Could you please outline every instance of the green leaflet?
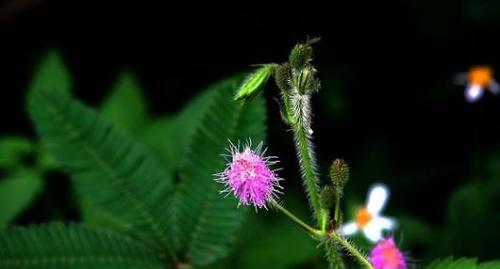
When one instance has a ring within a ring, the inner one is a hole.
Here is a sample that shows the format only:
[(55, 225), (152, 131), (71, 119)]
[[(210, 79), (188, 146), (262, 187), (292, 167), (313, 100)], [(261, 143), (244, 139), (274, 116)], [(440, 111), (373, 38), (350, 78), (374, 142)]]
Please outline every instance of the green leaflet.
[(71, 78), (67, 70), (59, 53), (55, 51), (49, 51), (43, 58), (37, 66), (34, 72), (33, 78), (28, 88), (28, 97), (34, 93), (39, 91), (52, 92), (56, 92), (61, 94), (70, 95), (72, 90), (72, 83)]
[(134, 133), (138, 132), (146, 121), (146, 104), (139, 85), (134, 76), (130, 73), (127, 72), (120, 75), (117, 81), (110, 92), (109, 96), (105, 100), (102, 105), (101, 109), (103, 117), (107, 119), (117, 127)]
[(238, 89), (234, 97), (234, 101), (241, 100), (249, 100), (256, 96), (259, 92), (266, 84), (275, 67), (275, 64), (266, 64), (263, 65), (253, 73), (248, 76)]
[[(491, 247), (498, 242), (498, 236), (494, 236), (489, 232), (478, 232), (481, 231), (496, 231), (500, 223), (500, 215), (493, 213), (498, 211), (498, 205), (500, 201), (499, 193), (500, 186), (495, 179), (490, 182), (475, 182), (460, 186), (449, 198), (447, 220), (443, 229), (439, 236), (444, 239), (432, 245), (439, 247), (439, 253), (447, 254), (450, 251), (456, 255), (464, 256), (473, 253), (480, 253), (482, 258), (489, 259), (498, 257), (498, 251)], [(464, 232), (464, 227), (471, 228), (466, 232)]]
[(235, 199), (231, 197), (224, 198), (218, 191), (223, 187), (214, 181), (214, 174), (224, 169), (224, 159), (221, 157), (228, 145), (228, 139), (235, 142), (239, 141), (243, 142), (249, 138), (256, 142), (260, 141), (264, 137), (265, 125), (264, 127), (265, 113), (264, 100), (260, 98), (246, 105), (232, 101), (231, 97), (234, 90), (241, 81), (240, 79), (231, 79), (213, 86), (208, 91), (214, 91), (214, 96), (196, 128), (180, 172), (181, 181), (173, 198), (171, 217), (171, 222), (178, 252), (185, 253), (185, 259), (196, 265), (205, 265), (213, 262), (227, 253), (229, 244), (233, 241), (236, 231), (240, 225), (245, 211), (244, 208), (237, 208)]
[(0, 167), (12, 168), (16, 166), (19, 166), (22, 161), (23, 157), (30, 153), (33, 149), (32, 143), (27, 139), (22, 137), (12, 136), (7, 137), (2, 137), (0, 140)]
[[(54, 50), (49, 50), (42, 58), (34, 69), (32, 79), (29, 84), (27, 94), (27, 103), (29, 103), (29, 99), (38, 92), (50, 92), (70, 96), (73, 90), (73, 86), (72, 79), (59, 52)], [(54, 160), (54, 157), (43, 148), (37, 148), (38, 152), (37, 165), (40, 170), (49, 170), (56, 167)]]
[(172, 184), (170, 178), (165, 174), (159, 163), (154, 159), (149, 157), (146, 151), (138, 144), (127, 136), (117, 131), (94, 111), (86, 107), (79, 102), (62, 95), (41, 92), (32, 96), (29, 101), (29, 111), (38, 131), (57, 160), (71, 175), (78, 194), (96, 210), (102, 211), (126, 226), (131, 226), (130, 233), (143, 241), (156, 245), (165, 251), (169, 251), (170, 244), (167, 240), (166, 213), (171, 195)]
[(500, 269), (500, 261), (494, 261), (482, 263), (478, 263), (477, 259), (459, 258), (460, 259), (446, 258), (447, 259), (437, 260), (428, 265), (425, 269)]
[(0, 180), (0, 229), (5, 227), (27, 207), (41, 190), (43, 186), (43, 180), (38, 174), (26, 171), (21, 171)]
[(13, 228), (0, 233), (0, 269), (18, 268), (55, 269), (64, 268), (115, 269), (156, 268), (160, 269), (165, 267), (160, 258), (144, 245), (125, 236), (119, 235), (107, 230), (94, 229), (80, 225), (47, 224), (46, 225), (23, 228)]
[(202, 117), (206, 112), (214, 98), (217, 91), (213, 90), (204, 91), (192, 100), (179, 112), (173, 116), (166, 116), (153, 120), (148, 124), (144, 128), (140, 135), (141, 139), (158, 158), (170, 174), (173, 169), (178, 169), (185, 157), (188, 148), (194, 133), (199, 125)]

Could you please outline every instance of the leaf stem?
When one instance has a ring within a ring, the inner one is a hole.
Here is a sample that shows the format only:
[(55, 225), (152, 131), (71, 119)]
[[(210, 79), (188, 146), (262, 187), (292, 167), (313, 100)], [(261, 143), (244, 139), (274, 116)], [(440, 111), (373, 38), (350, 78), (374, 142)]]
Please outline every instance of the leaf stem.
[(314, 228), (307, 224), (295, 215), (282, 206), (276, 201), (271, 199), (270, 203), (274, 208), (278, 210), (285, 215), (293, 222), (297, 224), (314, 236), (318, 237), (322, 237), (325, 236), (325, 233), (321, 231)]

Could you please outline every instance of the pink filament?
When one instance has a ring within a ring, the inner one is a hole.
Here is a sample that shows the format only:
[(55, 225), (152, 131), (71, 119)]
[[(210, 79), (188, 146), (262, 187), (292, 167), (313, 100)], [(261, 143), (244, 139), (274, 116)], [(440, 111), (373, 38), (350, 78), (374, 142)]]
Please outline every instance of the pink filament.
[(259, 208), (264, 207), (267, 201), (272, 198), (276, 178), (274, 173), (267, 165), (266, 161), (260, 156), (250, 149), (246, 148), (243, 152), (234, 154), (232, 162), (225, 172), (228, 181), (227, 183), (239, 200), (241, 204), (246, 205), (252, 204)]

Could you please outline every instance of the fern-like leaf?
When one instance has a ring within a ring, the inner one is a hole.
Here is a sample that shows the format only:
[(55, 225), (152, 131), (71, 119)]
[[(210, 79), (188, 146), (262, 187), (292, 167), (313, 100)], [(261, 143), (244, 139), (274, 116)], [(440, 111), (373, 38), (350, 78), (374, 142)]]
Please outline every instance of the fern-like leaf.
[(27, 171), (20, 171), (0, 180), (0, 229), (4, 228), (8, 225), (24, 210), (32, 203), (36, 196), (43, 188), (44, 182), (41, 176), (37, 172)]
[(94, 111), (86, 107), (79, 102), (62, 95), (47, 93), (37, 93), (31, 98), (29, 107), (31, 116), (39, 132), (58, 161), (72, 176), (76, 188), (82, 199), (94, 208), (106, 213), (129, 228), (131, 234), (151, 244), (157, 245), (163, 250), (169, 251), (169, 244), (166, 233), (166, 214), (171, 194), (171, 180), (166, 176), (158, 163), (154, 159), (150, 158), (143, 148), (125, 135), (117, 131)]
[(75, 224), (67, 225), (56, 223), (36, 227), (14, 228), (0, 232), (0, 269), (23, 268), (49, 269), (68, 268), (103, 268), (128, 268), (132, 269), (141, 268), (165, 268), (162, 259), (144, 245), (129, 238), (107, 230), (95, 229)]
[(133, 74), (128, 72), (125, 72), (120, 75), (107, 98), (104, 101), (101, 108), (101, 115), (117, 127), (127, 130), (133, 133), (138, 132), (143, 126), (147, 119), (146, 112), (146, 105), (142, 91), (137, 80)]
[(250, 138), (256, 141), (263, 139), (264, 133), (265, 108), (261, 97), (247, 105), (232, 100), (233, 95), (241, 80), (236, 78), (213, 86), (209, 91), (215, 91), (215, 95), (195, 131), (184, 161), (181, 167), (181, 181), (175, 194), (172, 204), (172, 226), (176, 236), (177, 250), (185, 254), (183, 258), (196, 265), (206, 265), (227, 254), (228, 246), (233, 240), (245, 212), (244, 208), (237, 208), (237, 203), (233, 197), (224, 198), (219, 192), (221, 186), (215, 182), (213, 174), (222, 171), (224, 167), (224, 160), (221, 156), (228, 145), (228, 140), (237, 141), (242, 141)]
[(43, 57), (35, 68), (32, 80), (28, 88), (28, 98), (35, 93), (39, 91), (54, 92), (66, 95), (70, 95), (72, 90), (72, 80), (70, 75), (59, 52), (50, 49)]
[(166, 170), (170, 172), (177, 170), (185, 158), (186, 152), (192, 139), (196, 127), (200, 126), (201, 117), (206, 114), (209, 105), (214, 101), (215, 90), (204, 91), (193, 99), (177, 113), (173, 116), (165, 116), (155, 119), (144, 127), (140, 136), (142, 140), (164, 165)]
[(494, 261), (482, 263), (478, 263), (477, 259), (461, 258), (457, 259), (449, 258), (440, 260), (436, 260), (426, 267), (426, 269), (500, 269), (500, 261)]

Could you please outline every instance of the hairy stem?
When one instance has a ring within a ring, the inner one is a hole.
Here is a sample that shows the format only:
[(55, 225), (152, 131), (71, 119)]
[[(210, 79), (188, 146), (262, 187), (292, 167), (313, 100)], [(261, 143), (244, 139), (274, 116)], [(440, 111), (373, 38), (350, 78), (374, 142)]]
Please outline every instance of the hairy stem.
[(360, 251), (350, 243), (347, 239), (343, 237), (338, 235), (333, 235), (335, 236), (335, 240), (341, 244), (343, 248), (345, 248), (351, 255), (355, 257), (362, 266), (368, 269), (375, 269), (372, 265)]
[(320, 228), (322, 232), (326, 232), (327, 230), (327, 229), (329, 218), (328, 210), (324, 209), (321, 209), (321, 224)]
[(330, 269), (343, 269), (346, 267), (345, 266), (342, 259), (339, 254), (337, 248), (333, 239), (327, 239), (327, 241), (325, 241), (325, 250), (328, 262), (329, 268)]
[(340, 222), (340, 201), (341, 203), (340, 195), (337, 193), (335, 200), (337, 201), (335, 201), (334, 218), (335, 222)]
[(312, 150), (312, 143), (307, 132), (309, 131), (309, 127), (307, 125), (307, 129), (299, 122), (292, 125), (296, 147), (297, 152), (303, 180), (306, 190), (308, 198), (314, 212), (315, 219), (317, 220), (319, 226), (321, 226), (321, 208), (319, 198), (316, 172), (314, 156)]
[(321, 237), (325, 235), (324, 233), (319, 230), (316, 229), (307, 224), (299, 218), (279, 204), (279, 203), (274, 200), (271, 200), (270, 203), (271, 205), (285, 215), (293, 222), (297, 224), (311, 234), (317, 237)]

